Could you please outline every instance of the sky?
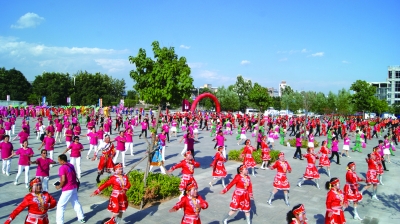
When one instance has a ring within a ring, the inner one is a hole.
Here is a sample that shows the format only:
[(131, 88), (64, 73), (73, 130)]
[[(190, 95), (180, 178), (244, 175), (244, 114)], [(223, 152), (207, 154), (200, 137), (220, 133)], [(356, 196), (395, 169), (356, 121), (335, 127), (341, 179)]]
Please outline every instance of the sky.
[(110, 1), (106, 0), (64, 1), (0, 0), (0, 67), (19, 69), (31, 81), (44, 72), (59, 72), (73, 74), (81, 70), (93, 73), (100, 72), (126, 81), (128, 91), (134, 84), (128, 73), (135, 68), (128, 60), (128, 56), (136, 56), (140, 48), (145, 49), (148, 56), (152, 57), (151, 43), (156, 40), (164, 47), (174, 47), (177, 56), (186, 58), (196, 87), (211, 83), (213, 87), (233, 85), (238, 75), (264, 86), (277, 88), (283, 79), (295, 90), (302, 91), (335, 92), (343, 88), (348, 89), (355, 80), (376, 81), (386, 81), (388, 66), (400, 65), (400, 0), (367, 1), (363, 0), (286, 0), (223, 1), (207, 0), (156, 0), (140, 1), (128, 0)]

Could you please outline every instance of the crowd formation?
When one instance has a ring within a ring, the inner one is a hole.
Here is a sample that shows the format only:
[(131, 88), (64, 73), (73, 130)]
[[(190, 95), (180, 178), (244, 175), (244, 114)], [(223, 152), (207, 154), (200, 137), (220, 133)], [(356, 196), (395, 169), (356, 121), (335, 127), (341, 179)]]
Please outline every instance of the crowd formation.
[[(307, 160), (304, 174), (297, 184), (300, 188), (306, 180), (314, 180), (316, 188), (320, 188), (319, 182), (321, 167), (331, 179), (324, 184), (327, 190), (325, 223), (345, 223), (344, 210), (351, 201), (354, 208), (354, 218), (361, 220), (357, 209), (358, 203), (362, 200), (364, 192), (372, 187), (372, 198), (378, 201), (377, 190), (379, 184), (383, 185), (382, 178), (387, 169), (385, 162), (390, 163), (390, 155), (394, 156), (395, 146), (400, 138), (400, 128), (397, 120), (379, 119), (364, 120), (356, 117), (324, 117), (316, 118), (279, 116), (275, 117), (268, 116), (262, 117), (229, 113), (160, 113), (161, 133), (156, 134), (157, 123), (154, 114), (135, 113), (131, 114), (126, 112), (125, 116), (120, 110), (113, 119), (109, 114), (89, 111), (86, 122), (87, 133), (83, 133), (76, 110), (68, 109), (47, 111), (42, 108), (34, 112), (26, 112), (11, 108), (1, 112), (0, 125), (0, 146), (2, 161), (2, 173), (10, 177), (10, 165), (13, 157), (18, 157), (18, 171), (13, 184), (18, 185), (20, 175), (24, 172), (24, 183), (29, 192), (18, 206), (10, 215), (6, 223), (10, 223), (24, 208), (29, 207), (25, 223), (49, 223), (46, 211), (56, 207), (56, 224), (64, 223), (64, 213), (67, 203), (71, 202), (80, 223), (86, 223), (84, 213), (78, 198), (78, 191), (82, 172), (81, 167), (82, 157), (94, 161), (98, 161), (98, 174), (95, 182), (100, 183), (100, 176), (106, 172), (112, 174), (109, 179), (93, 192), (92, 196), (96, 195), (109, 186), (113, 188), (108, 208), (112, 215), (102, 223), (119, 223), (128, 205), (126, 192), (130, 187), (127, 175), (122, 171), (126, 164), (126, 153), (134, 156), (133, 140), (135, 127), (140, 127), (140, 134), (135, 133), (140, 138), (154, 135), (157, 144), (150, 156), (150, 172), (156, 165), (163, 174), (170, 173), (177, 169), (181, 169), (180, 198), (170, 212), (183, 209), (184, 213), (182, 223), (201, 223), (199, 214), (202, 209), (207, 209), (208, 203), (197, 193), (198, 185), (194, 176), (195, 169), (201, 166), (196, 160), (194, 147), (199, 138), (199, 132), (205, 129), (210, 131), (210, 136), (215, 142), (216, 151), (211, 164), (210, 188), (220, 180), (223, 187), (221, 194), (227, 193), (231, 188), (235, 187), (230, 205), (230, 210), (223, 219), (224, 224), (238, 211), (244, 211), (247, 223), (251, 223), (250, 213), (253, 196), (251, 175), (255, 176), (256, 163), (252, 153), (257, 150), (261, 150), (261, 158), (263, 162), (259, 168), (277, 170), (268, 202), (271, 206), (277, 191), (283, 191), (286, 206), (290, 206), (289, 199), (290, 184), (286, 175), (293, 170), (283, 152), (279, 153), (277, 160), (273, 162), (270, 153), (275, 144), (290, 144), (290, 137), (294, 136), (293, 143), (296, 148), (293, 159)], [(368, 169), (365, 179), (356, 175), (356, 163), (348, 162), (345, 184), (342, 191), (339, 178), (331, 177), (330, 166), (335, 156), (337, 165), (341, 165), (340, 158), (344, 156), (350, 158), (349, 150), (361, 153), (367, 142), (373, 137), (382, 138), (365, 159)], [(237, 145), (244, 144), (241, 156), (243, 164), (238, 167), (236, 176), (226, 185), (227, 172), (224, 165), (227, 159), (227, 154), (225, 145), (226, 135), (232, 135), (236, 132)], [(54, 148), (57, 143), (65, 142), (65, 149), (57, 158), (60, 165), (58, 172), (60, 180), (53, 185), (63, 192), (57, 202), (47, 191), (50, 169), (54, 163)], [(170, 140), (170, 135), (177, 137), (178, 132), (184, 133), (180, 141), (185, 143), (181, 153), (183, 159), (168, 170), (164, 167), (166, 160), (166, 145)], [(291, 224), (307, 223), (304, 205), (300, 204), (293, 207), (287, 214), (287, 222)], [(34, 138), (31, 131), (41, 144), (38, 149), (42, 155), (35, 160), (30, 159), (36, 154), (29, 146), (29, 140)], [(315, 136), (326, 136), (319, 149), (315, 151)], [(37, 164), (35, 178), (29, 180), (30, 164)], [(88, 150), (79, 142), (80, 138), (88, 138), (89, 142)], [(21, 119), (21, 132), (15, 133), (16, 119)], [(11, 141), (19, 139), (20, 146), (15, 151)], [(360, 189), (358, 183), (365, 180), (366, 186)], [(305, 141), (307, 147), (306, 154), (301, 151)], [(111, 139), (112, 131), (117, 132), (117, 136)], [(339, 138), (344, 144), (339, 150)], [(30, 122), (35, 123), (34, 127), (30, 128)], [(255, 144), (251, 144), (251, 138), (255, 139)]]

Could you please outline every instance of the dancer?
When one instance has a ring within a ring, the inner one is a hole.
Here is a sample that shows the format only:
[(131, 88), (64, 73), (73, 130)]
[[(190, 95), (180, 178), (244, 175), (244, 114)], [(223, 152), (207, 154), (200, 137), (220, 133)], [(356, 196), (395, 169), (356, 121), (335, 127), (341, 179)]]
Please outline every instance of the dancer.
[(2, 173), (5, 174), (7, 175), (5, 176), (10, 176), (10, 172), (11, 160), (14, 148), (11, 142), (9, 142), (10, 137), (9, 135), (5, 135), (3, 140), (4, 141), (0, 142), (0, 147), (2, 163)]
[(216, 141), (216, 143), (214, 147), (214, 148), (221, 147), (223, 148), (222, 151), (224, 157), (226, 157), (225, 144), (226, 139), (223, 134), (223, 131), (221, 130), (219, 131), (218, 132), (216, 136), (212, 141)]
[(154, 165), (155, 166), (159, 166), (162, 174), (166, 174), (166, 171), (164, 166), (164, 162), (162, 156), (162, 152), (163, 148), (162, 143), (158, 136), (156, 136), (157, 145), (155, 146), (155, 150), (152, 155), (151, 158), (150, 167), (149, 171), (150, 173)]
[(296, 136), (296, 150), (294, 154), (293, 159), (297, 159), (297, 155), (299, 155), (301, 161), (302, 160), (303, 160), (301, 152), (302, 141), (300, 136), (302, 135), (299, 133), (297, 133)]
[(126, 192), (130, 189), (131, 185), (129, 179), (127, 175), (123, 173), (123, 166), (120, 162), (114, 165), (114, 171), (115, 171), (114, 175), (110, 177), (107, 181), (98, 187), (91, 195), (91, 197), (95, 196), (108, 187), (112, 185), (112, 193), (109, 200), (109, 204), (107, 209), (112, 213), (111, 218), (115, 220), (115, 223), (118, 223), (122, 218), (123, 213), (125, 212), (128, 206), (128, 202)]
[(356, 134), (355, 145), (352, 149), (352, 153), (353, 152), (357, 151), (361, 153), (362, 152), (361, 141), (361, 136), (359, 132), (361, 131), (357, 130), (356, 129)]
[(224, 178), (226, 177), (227, 173), (224, 164), (226, 162), (226, 158), (224, 157), (223, 152), (222, 153), (224, 147), (222, 146), (218, 146), (218, 150), (215, 155), (214, 158), (214, 159), (210, 166), (213, 168), (212, 174), (213, 178), (211, 182), (209, 182), (210, 187), (212, 187), (214, 183), (217, 179), (221, 179), (223, 187), (225, 188), (225, 183)]
[(336, 136), (332, 138), (331, 149), (331, 153), (332, 153), (329, 159), (330, 160), (332, 160), (335, 155), (336, 157), (336, 161), (337, 159), (336, 163), (337, 165), (341, 165), (340, 162), (340, 158), (338, 152), (339, 151), (338, 144), (338, 140)]
[(343, 192), (348, 201), (352, 201), (353, 202), (354, 212), (354, 219), (361, 220), (362, 220), (359, 215), (357, 210), (358, 202), (362, 201), (362, 195), (359, 191), (358, 189), (359, 185), (358, 182), (363, 181), (365, 181), (365, 179), (358, 177), (355, 171), (356, 171), (356, 164), (353, 162), (349, 162), (347, 166), (346, 181)]
[(343, 210), (348, 207), (348, 202), (346, 197), (340, 189), (340, 182), (338, 178), (335, 177), (330, 179), (331, 180), (326, 182), (325, 187), (328, 191), (326, 201), (326, 207), (325, 224), (335, 223), (336, 224), (344, 224), (347, 222), (346, 221)]
[(320, 190), (319, 181), (320, 176), (317, 169), (315, 165), (316, 161), (317, 158), (318, 160), (318, 156), (314, 153), (314, 149), (310, 147), (308, 147), (307, 151), (308, 153), (303, 156), (307, 159), (308, 164), (307, 165), (306, 170), (303, 176), (298, 183), (298, 185), (300, 188), (305, 180), (310, 180), (314, 179), (317, 187)]
[(36, 177), (37, 178), (39, 178), (42, 183), (42, 187), (44, 191), (48, 191), (48, 184), (50, 167), (54, 164), (56, 164), (57, 163), (50, 158), (47, 158), (48, 151), (44, 149), (42, 150), (41, 151), (41, 157), (37, 158), (36, 161), (33, 161), (29, 163), (32, 164), (37, 164)]
[(32, 149), (28, 147), (28, 142), (26, 139), (23, 143), (23, 146), (17, 150), (9, 157), (6, 159), (9, 159), (17, 155), (19, 155), (18, 168), (18, 172), (15, 180), (14, 185), (17, 185), (18, 184), (18, 180), (22, 172), (22, 169), (26, 170), (25, 171), (25, 187), (27, 188), (29, 187), (28, 183), (29, 179), (30, 161), (30, 158), (34, 156), (34, 153)]
[(100, 176), (105, 172), (109, 173), (114, 170), (113, 169), (114, 167), (113, 158), (115, 154), (115, 150), (114, 145), (110, 140), (110, 136), (106, 135), (103, 142), (102, 142), (94, 153), (94, 157), (92, 158), (92, 162), (93, 161), (100, 157), (99, 163), (98, 166), (98, 174), (96, 180), (97, 183), (100, 183)]
[(372, 185), (373, 187), (372, 199), (379, 200), (377, 197), (377, 190), (379, 181), (377, 177), (378, 164), (375, 157), (377, 156), (373, 153), (370, 154), (368, 154), (368, 158), (366, 158), (366, 161), (368, 165), (368, 170), (366, 176), (366, 184), (367, 184), (360, 192), (361, 196), (362, 195), (364, 191), (368, 190)]
[(270, 149), (266, 141), (267, 141), (267, 137), (265, 136), (263, 136), (261, 144), (261, 150), (262, 148), (261, 154), (261, 158), (263, 161), (262, 166), (261, 164), (260, 169), (269, 169), (268, 166), (269, 168), (271, 158), (270, 153)]
[(278, 190), (282, 190), (284, 191), (285, 203), (287, 206), (290, 206), (288, 198), (288, 191), (290, 188), (290, 184), (287, 179), (286, 174), (287, 172), (291, 173), (292, 170), (289, 164), (285, 159), (284, 153), (280, 151), (278, 161), (276, 161), (273, 165), (268, 168), (272, 169), (270, 170), (277, 169), (277, 173), (275, 176), (273, 184), (274, 188), (272, 192), (270, 192), (270, 197), (268, 201), (268, 205), (272, 205), (272, 201), (274, 197)]
[(297, 204), (299, 205), (294, 206), (292, 210), (287, 213), (286, 220), (288, 223), (289, 224), (307, 224), (307, 221), (306, 212), (303, 204)]
[(342, 155), (345, 154), (347, 158), (352, 158), (349, 155), (350, 143), (351, 139), (350, 141), (350, 138), (349, 138), (347, 133), (344, 134), (343, 147), (341, 154), (340, 152), (340, 157), (344, 156)]
[(182, 217), (181, 224), (201, 224), (200, 215), (199, 216), (201, 209), (206, 209), (208, 208), (208, 204), (199, 194), (198, 196), (198, 191), (197, 184), (189, 183), (186, 188), (186, 192), (179, 202), (175, 204), (175, 206), (168, 211), (171, 212), (175, 212), (183, 208), (184, 212), (184, 216)]
[(235, 184), (236, 188), (232, 196), (232, 199), (230, 205), (230, 210), (223, 220), (223, 224), (227, 224), (229, 218), (233, 215), (238, 211), (242, 211), (245, 213), (247, 224), (251, 224), (250, 213), (251, 208), (251, 204), (250, 200), (254, 200), (253, 196), (252, 187), (252, 183), (248, 173), (247, 167), (244, 165), (240, 165), (237, 169), (237, 174), (234, 178), (221, 192), (221, 194), (226, 194), (224, 193), (228, 192)]
[[(125, 154), (126, 150), (125, 149), (125, 145), (126, 139), (124, 135), (124, 131), (120, 131), (118, 136), (113, 140), (113, 142), (116, 141), (117, 143), (116, 153), (113, 159), (113, 163), (116, 164), (119, 154), (121, 154), (123, 167), (127, 167), (125, 165)], [(147, 139), (147, 135), (146, 133), (146, 137)]]
[[(242, 141), (246, 141), (247, 137), (246, 136), (246, 127), (244, 124), (240, 131), (240, 139), (238, 143), (236, 144), (239, 145), (240, 145)], [(239, 129), (238, 130), (239, 132)]]
[(69, 145), (70, 146), (66, 148), (62, 154), (64, 154), (70, 150), (71, 150), (70, 161), (70, 163), (74, 166), (77, 177), (79, 180), (81, 177), (81, 153), (84, 149), (83, 145), (79, 142), (79, 136), (74, 136), (73, 140), (75, 141)]
[(244, 165), (248, 168), (252, 168), (252, 174), (255, 178), (255, 171), (256, 163), (252, 155), (253, 152), (256, 151), (256, 147), (255, 149), (251, 144), (250, 138), (245, 141), (245, 146), (240, 156), (240, 158), (243, 158), (243, 165)]
[(175, 169), (180, 168), (182, 169), (182, 174), (181, 181), (179, 187), (180, 192), (181, 190), (181, 195), (179, 196), (179, 200), (183, 197), (184, 193), (185, 190), (188, 184), (188, 183), (192, 183), (196, 185), (197, 187), (197, 183), (193, 176), (194, 172), (194, 168), (196, 168), (200, 167), (200, 163), (195, 161), (190, 151), (187, 151), (186, 154), (185, 159), (180, 162), (181, 163), (176, 164), (169, 169), (168, 173), (172, 173)]
[[(47, 135), (45, 136), (41, 145), (38, 149), (39, 150), (41, 150), (42, 147), (45, 146), (45, 150), (47, 151), (48, 157), (49, 158), (52, 160), (53, 160), (54, 146), (56, 142), (56, 141), (51, 132), (47, 132)], [(47, 191), (46, 189), (45, 191)]]
[(327, 171), (328, 177), (330, 177), (330, 161), (328, 157), (329, 153), (330, 155), (330, 150), (326, 147), (327, 143), (326, 141), (322, 141), (321, 146), (321, 150), (317, 153), (322, 155), (319, 158), (319, 167), (326, 167)]
[(28, 214), (26, 218), (24, 223), (27, 224), (37, 223), (40, 224), (50, 224), (47, 214), (48, 210), (53, 208), (57, 205), (57, 201), (46, 191), (42, 191), (42, 184), (40, 178), (32, 178), (29, 184), (29, 193), (24, 197), (22, 201), (12, 212), (8, 218), (4, 223), (7, 224), (11, 223), (27, 206), (28, 208)]

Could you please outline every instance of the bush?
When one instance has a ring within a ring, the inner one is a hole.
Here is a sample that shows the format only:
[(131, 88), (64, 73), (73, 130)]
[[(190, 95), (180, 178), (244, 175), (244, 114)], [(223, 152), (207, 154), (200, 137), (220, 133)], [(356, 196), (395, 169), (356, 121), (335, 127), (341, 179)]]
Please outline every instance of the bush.
[[(288, 139), (285, 143), (286, 146), (287, 144), (288, 141), (292, 147), (295, 147), (296, 145), (296, 140), (295, 138), (293, 139)], [(301, 148), (308, 148), (308, 141), (306, 140), (302, 140), (302, 144)], [(315, 140), (314, 141), (314, 148), (319, 147), (319, 142)]]
[[(180, 179), (179, 177), (165, 175), (158, 173), (149, 173), (147, 180), (147, 187), (144, 191), (143, 184), (144, 172), (138, 171), (131, 171), (128, 175), (129, 180), (131, 184), (131, 188), (127, 192), (128, 203), (138, 206), (141, 204), (142, 197), (144, 200), (144, 204), (162, 200), (171, 197), (177, 197), (180, 193), (179, 189)], [(103, 190), (102, 194), (106, 196), (110, 196), (112, 191), (112, 187), (111, 186)], [(100, 185), (107, 181), (110, 178), (106, 178), (101, 180), (101, 182), (97, 185)]]
[[(228, 153), (228, 159), (231, 160), (243, 162), (243, 158), (239, 158), (242, 153), (244, 148), (243, 148), (239, 150), (230, 150)], [(261, 158), (261, 150), (257, 150), (253, 152), (252, 155), (254, 159), (257, 164), (261, 164), (263, 162)], [(270, 153), (271, 158), (270, 162), (272, 163), (276, 161), (280, 152), (279, 150), (271, 150)]]
[(370, 127), (371, 126), (373, 126), (377, 123), (373, 121), (369, 122)]

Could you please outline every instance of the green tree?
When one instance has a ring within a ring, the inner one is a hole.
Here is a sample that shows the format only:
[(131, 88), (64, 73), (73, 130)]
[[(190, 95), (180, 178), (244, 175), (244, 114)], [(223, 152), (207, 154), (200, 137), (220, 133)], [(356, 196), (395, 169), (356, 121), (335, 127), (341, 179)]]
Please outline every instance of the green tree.
[(260, 112), (267, 109), (268, 107), (272, 105), (272, 99), (269, 95), (268, 90), (267, 88), (263, 87), (257, 83), (256, 82), (249, 92), (248, 94), (248, 98), (251, 103), (253, 103)]
[[(214, 101), (209, 98), (202, 98), (198, 103), (201, 107), (207, 110), (212, 110), (210, 109), (215, 108), (215, 104)], [(211, 89), (207, 88), (201, 88), (199, 91), (199, 95), (205, 93), (210, 93), (214, 95), (215, 95), (213, 91)]]
[[(135, 69), (130, 71), (130, 76), (135, 82), (133, 87), (139, 94), (141, 99), (147, 102), (158, 106), (158, 111), (156, 119), (156, 123), (158, 124), (159, 115), (161, 111), (161, 105), (165, 105), (168, 101), (171, 104), (176, 104), (181, 103), (183, 99), (189, 98), (191, 94), (191, 90), (194, 89), (193, 83), (193, 79), (190, 75), (191, 71), (188, 65), (185, 57), (178, 58), (173, 47), (168, 48), (166, 47), (160, 48), (159, 42), (155, 41), (152, 44), (154, 59), (147, 57), (145, 49), (140, 48), (136, 57), (130, 56), (129, 59), (130, 63), (135, 65)], [(150, 155), (151, 151), (154, 147), (155, 139), (155, 135), (153, 135), (151, 143), (148, 143), (148, 155)], [(146, 180), (149, 172), (150, 160), (148, 160), (146, 170), (144, 177), (144, 188), (146, 188)]]
[(6, 100), (8, 94), (9, 96), (10, 94), (10, 99), (13, 100), (22, 101), (26, 101), (31, 93), (32, 92), (32, 88), (31, 84), (27, 81), (26, 77), (19, 71), (14, 68), (9, 70), (7, 70), (3, 67), (1, 68), (0, 69), (0, 99), (5, 100)]
[(245, 111), (245, 110), (249, 105), (248, 95), (252, 88), (252, 84), (251, 80), (245, 80), (240, 74), (238, 77), (237, 75), (237, 80), (235, 84), (235, 90), (234, 90), (237, 94), (239, 96), (240, 108), (241, 111)]
[(327, 107), (325, 113), (336, 113), (337, 111), (337, 95), (335, 94), (331, 91), (328, 93), (327, 100)]
[(361, 80), (356, 80), (356, 82), (355, 82), (351, 85), (350, 90), (354, 91), (354, 94), (352, 94), (351, 99), (356, 111), (369, 111), (372, 107), (373, 106), (376, 92), (376, 88), (365, 81)]
[(239, 98), (238, 96), (232, 89), (226, 88), (223, 86), (221, 87), (219, 87), (215, 95), (220, 103), (221, 109), (221, 110), (226, 111), (235, 111), (239, 110), (240, 103), (239, 102)]
[[(72, 89), (72, 85), (71, 78), (68, 73), (64, 74), (64, 73), (49, 72), (45, 72), (42, 74), (36, 76), (32, 84), (33, 90), (34, 95), (41, 97), (46, 95), (46, 100), (49, 105), (66, 105), (66, 98), (71, 95)], [(33, 101), (33, 95), (32, 98)]]
[(281, 102), (281, 97), (277, 96), (273, 96), (275, 97), (272, 97), (272, 107), (276, 110), (280, 110), (282, 109)]
[(344, 89), (339, 90), (338, 93), (336, 100), (336, 103), (337, 113), (345, 115), (349, 115), (354, 113), (352, 104), (351, 103), (351, 95), (350, 91), (343, 88)]
[(370, 112), (372, 112), (373, 111), (378, 113), (379, 114), (383, 113), (384, 112), (396, 113), (394, 107), (390, 108), (386, 100), (380, 100), (377, 98), (376, 97), (373, 101), (373, 105)]
[(312, 111), (318, 114), (324, 114), (326, 112), (327, 108), (327, 98), (324, 93), (320, 92), (318, 92), (317, 94), (316, 92), (314, 103), (311, 107), (311, 111)]

